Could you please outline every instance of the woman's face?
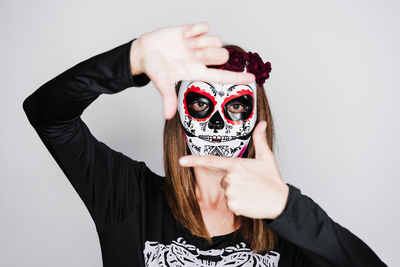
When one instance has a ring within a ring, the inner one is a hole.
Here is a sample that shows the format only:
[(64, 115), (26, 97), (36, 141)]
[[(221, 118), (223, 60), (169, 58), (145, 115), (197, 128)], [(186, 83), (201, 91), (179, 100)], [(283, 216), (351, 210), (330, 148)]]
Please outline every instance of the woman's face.
[(257, 112), (256, 93), (256, 82), (245, 85), (222, 84), (198, 81), (182, 81), (179, 89), (178, 98), (178, 113), (185, 132), (186, 141), (190, 150), (193, 155), (214, 155), (230, 157), (241, 157), (245, 150), (250, 140), (252, 131), (255, 125)]

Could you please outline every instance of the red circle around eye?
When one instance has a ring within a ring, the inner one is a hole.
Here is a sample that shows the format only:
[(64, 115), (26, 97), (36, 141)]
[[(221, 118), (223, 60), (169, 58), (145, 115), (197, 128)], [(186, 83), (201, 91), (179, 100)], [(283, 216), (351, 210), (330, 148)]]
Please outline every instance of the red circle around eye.
[[(217, 103), (214, 97), (208, 93), (203, 89), (199, 87), (193, 85), (189, 88), (188, 88), (186, 92), (184, 93), (183, 104), (185, 112), (186, 115), (190, 118), (194, 120), (200, 121), (204, 121), (208, 119), (210, 117), (214, 110)], [(210, 114), (210, 115), (205, 118), (200, 119), (191, 117), (188, 111), (188, 107), (186, 105), (186, 94), (190, 92), (194, 92), (203, 95), (208, 98), (213, 102), (214, 106), (213, 110)]]
[(233, 125), (240, 124), (248, 120), (253, 117), (254, 111), (254, 104), (256, 104), (254, 100), (254, 95), (252, 91), (247, 89), (243, 89), (243, 90), (238, 91), (234, 94), (226, 98), (225, 99), (223, 103), (221, 105), (221, 110), (224, 111), (224, 106), (231, 100), (240, 96), (248, 94), (249, 96), (250, 94), (253, 99), (253, 107), (252, 112), (248, 118), (242, 122), (243, 121), (233, 121), (227, 118), (224, 112), (222, 112), (224, 117), (228, 123), (232, 124)]

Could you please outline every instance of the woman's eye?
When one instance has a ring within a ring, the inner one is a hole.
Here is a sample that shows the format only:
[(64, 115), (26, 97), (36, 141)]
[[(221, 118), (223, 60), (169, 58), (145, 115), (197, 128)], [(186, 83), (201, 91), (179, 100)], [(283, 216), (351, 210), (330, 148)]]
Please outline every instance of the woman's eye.
[(246, 107), (242, 104), (238, 103), (233, 103), (228, 106), (228, 111), (234, 113), (240, 113), (244, 111), (245, 111)]
[(197, 111), (203, 111), (207, 109), (208, 107), (208, 105), (206, 103), (202, 102), (194, 102), (189, 105), (189, 106), (192, 110)]

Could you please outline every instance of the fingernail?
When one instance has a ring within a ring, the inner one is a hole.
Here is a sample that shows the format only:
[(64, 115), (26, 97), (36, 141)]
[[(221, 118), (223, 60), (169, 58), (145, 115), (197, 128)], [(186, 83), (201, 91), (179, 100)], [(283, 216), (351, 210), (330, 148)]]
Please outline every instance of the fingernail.
[(184, 165), (188, 164), (188, 159), (186, 157), (182, 157), (179, 159), (179, 163), (182, 165)]

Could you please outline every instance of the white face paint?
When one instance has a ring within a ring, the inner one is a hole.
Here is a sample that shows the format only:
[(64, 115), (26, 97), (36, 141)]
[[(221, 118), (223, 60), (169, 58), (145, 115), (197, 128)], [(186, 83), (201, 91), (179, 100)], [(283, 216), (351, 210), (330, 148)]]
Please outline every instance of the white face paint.
[(229, 157), (241, 157), (245, 151), (250, 140), (252, 131), (256, 122), (257, 108), (256, 84), (255, 82), (245, 85), (222, 84), (197, 81), (182, 81), (179, 89), (178, 98), (178, 113), (185, 132), (186, 141), (190, 150), (193, 155), (215, 155)]

